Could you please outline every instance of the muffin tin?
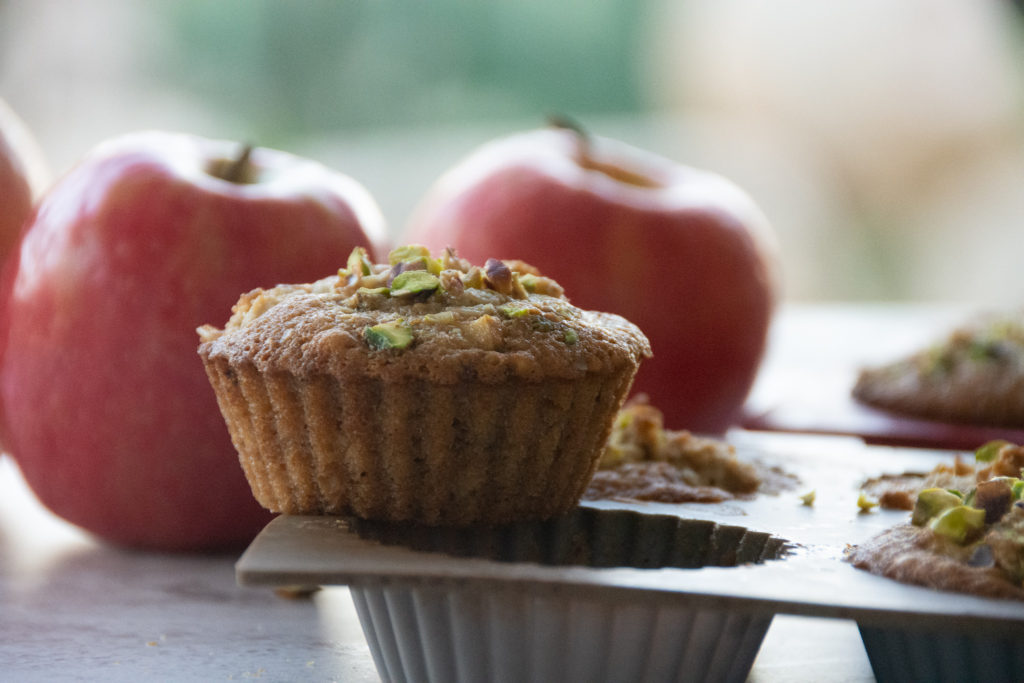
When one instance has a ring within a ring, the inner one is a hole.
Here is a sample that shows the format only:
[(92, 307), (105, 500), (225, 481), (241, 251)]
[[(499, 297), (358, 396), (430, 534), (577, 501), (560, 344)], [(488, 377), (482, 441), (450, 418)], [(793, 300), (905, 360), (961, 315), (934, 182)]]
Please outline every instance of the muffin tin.
[[(636, 680), (745, 681), (775, 613), (856, 620), (877, 680), (1019, 680), (1024, 669), (1024, 603), (986, 599), (905, 585), (861, 571), (842, 561), (842, 550), (906, 519), (906, 511), (861, 511), (856, 504), (860, 482), (880, 474), (930, 470), (953, 453), (867, 446), (857, 439), (737, 432), (728, 437), (742, 453), (779, 466), (802, 479), (797, 490), (716, 504), (665, 504), (610, 501), (586, 502), (571, 514), (552, 521), (473, 531), (385, 525), (338, 517), (279, 517), (270, 523), (237, 562), (237, 578), (244, 586), (348, 585), (381, 678), (391, 681)], [(814, 489), (815, 505), (802, 505), (801, 495)]]

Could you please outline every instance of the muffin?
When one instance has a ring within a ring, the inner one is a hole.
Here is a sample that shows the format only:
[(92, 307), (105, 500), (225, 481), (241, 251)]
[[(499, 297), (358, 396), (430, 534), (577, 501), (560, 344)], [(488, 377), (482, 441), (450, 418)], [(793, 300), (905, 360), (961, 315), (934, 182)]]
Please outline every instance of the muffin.
[(738, 457), (734, 446), (719, 439), (696, 435), (686, 430), (665, 429), (661, 411), (647, 402), (647, 396), (640, 395), (629, 401), (618, 414), (596, 472), (583, 496), (589, 500), (605, 499), (651, 501), (666, 503), (717, 502), (756, 494), (765, 485), (782, 484), (786, 475)]
[(863, 405), (911, 417), (975, 425), (1014, 428), (1024, 427), (1024, 312), (1017, 311), (980, 316), (964, 323), (936, 342), (907, 356), (882, 365), (861, 370), (852, 391), (853, 397)]
[(857, 567), (902, 582), (988, 597), (1024, 600), (1024, 454), (1024, 447), (996, 440), (975, 452), (974, 483), (968, 486), (959, 462), (955, 468), (935, 468), (928, 486), (917, 491), (910, 522), (895, 526), (861, 544), (847, 548), (845, 558)]
[(559, 285), (521, 262), (490, 259), (483, 267), (469, 264), (449, 250), (436, 257), (423, 247), (412, 245), (393, 249), (386, 264), (373, 264), (362, 247), (354, 250), (343, 270), (314, 283), (253, 290), (241, 297), (224, 329), (201, 326), (199, 351), (254, 495), (268, 510), (289, 514), (331, 514), (436, 525), (494, 524), (551, 517), (575, 507), (593, 474), (616, 414), (628, 392), (640, 361), (650, 355), (649, 343), (638, 328), (619, 316), (582, 310), (570, 304)]

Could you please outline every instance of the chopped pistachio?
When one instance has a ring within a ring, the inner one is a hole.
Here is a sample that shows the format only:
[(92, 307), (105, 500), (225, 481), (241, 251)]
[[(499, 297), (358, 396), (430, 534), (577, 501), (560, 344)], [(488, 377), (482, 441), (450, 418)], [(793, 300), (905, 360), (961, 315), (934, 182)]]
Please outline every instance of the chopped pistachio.
[(461, 272), (456, 270), (446, 269), (441, 271), (438, 277), (441, 289), (453, 296), (457, 297), (465, 291), (465, 285), (461, 278)]
[(996, 460), (1000, 452), (1004, 447), (1012, 445), (1008, 441), (1002, 440), (992, 440), (978, 448), (975, 453), (975, 458), (976, 462), (980, 462), (987, 463)]
[(403, 245), (394, 249), (388, 254), (389, 264), (396, 268), (396, 274), (408, 270), (424, 270), (434, 275), (438, 275), (442, 269), (441, 261), (432, 257), (430, 251), (424, 245)]
[(376, 350), (393, 349), (403, 349), (409, 346), (413, 340), (413, 332), (410, 326), (403, 320), (397, 320), (366, 327), (364, 331), (364, 337), (370, 347)]
[(931, 520), (928, 525), (935, 533), (950, 539), (959, 544), (964, 544), (975, 534), (985, 528), (985, 511), (963, 505), (959, 505), (947, 509)]
[(1011, 481), (1015, 481), (1007, 477), (998, 477), (977, 484), (972, 506), (985, 511), (985, 522), (990, 524), (999, 521), (1009, 510), (1014, 501)]
[(486, 285), (502, 294), (511, 294), (513, 274), (508, 265), (499, 259), (490, 258), (485, 262), (484, 273), (484, 277)]
[(952, 491), (940, 488), (931, 488), (921, 491), (918, 495), (911, 521), (915, 526), (922, 526), (945, 510), (962, 504), (961, 497)]
[(497, 307), (500, 314), (507, 318), (516, 318), (526, 316), (530, 314), (532, 309), (527, 305), (515, 302), (511, 302)]
[(530, 273), (524, 273), (519, 275), (519, 281), (526, 292), (557, 297), (563, 296), (564, 291), (560, 285), (552, 279)]
[(458, 270), (463, 271), (467, 269), (467, 264), (460, 259), (453, 248), (449, 246), (450, 247), (446, 247), (441, 257), (441, 264), (442, 270)]
[(345, 270), (349, 276), (361, 277), (370, 275), (372, 272), (372, 264), (366, 249), (358, 246), (353, 249), (348, 258)]
[(528, 274), (521, 274), (519, 278), (522, 286), (529, 293), (536, 293), (540, 278), (535, 275), (527, 273)]
[(395, 265), (402, 262), (411, 261), (421, 258), (430, 258), (431, 254), (429, 249), (423, 245), (411, 244), (397, 247), (389, 252), (388, 259), (390, 265)]
[(879, 505), (878, 501), (869, 497), (865, 492), (861, 491), (859, 494), (857, 501), (857, 505), (861, 512), (868, 512), (870, 511)]
[(803, 506), (812, 507), (816, 500), (816, 490), (812, 490), (799, 497)]
[(356, 290), (357, 295), (368, 296), (388, 295), (390, 291), (388, 287), (382, 287), (375, 287), (374, 288), (362, 287)]
[(430, 293), (438, 289), (440, 282), (436, 276), (424, 270), (410, 270), (399, 273), (392, 281), (390, 289), (391, 296), (403, 296)]
[(1011, 483), (1011, 489), (1014, 502), (1015, 501), (1021, 501), (1024, 497), (1024, 479), (1017, 479)]
[(568, 327), (563, 329), (563, 339), (565, 343), (569, 345), (573, 345), (577, 343), (579, 339), (578, 335), (576, 331)]
[(512, 271), (511, 278), (511, 288), (510, 295), (517, 299), (527, 299), (529, 295), (528, 293), (521, 283), (519, 272)]

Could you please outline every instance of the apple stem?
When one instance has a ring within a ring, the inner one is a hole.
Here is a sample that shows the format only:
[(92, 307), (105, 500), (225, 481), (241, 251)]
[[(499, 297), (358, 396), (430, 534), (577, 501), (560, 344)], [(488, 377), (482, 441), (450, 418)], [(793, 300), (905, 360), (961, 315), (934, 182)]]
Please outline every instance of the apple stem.
[(238, 155), (224, 170), (221, 176), (226, 181), (239, 184), (247, 182), (249, 166), (252, 152), (255, 147), (251, 144), (245, 144)]
[(563, 114), (552, 114), (547, 117), (548, 123), (552, 127), (569, 131), (575, 134), (577, 145), (577, 151), (580, 164), (584, 166), (590, 166), (592, 142), (590, 134), (579, 122), (572, 118)]

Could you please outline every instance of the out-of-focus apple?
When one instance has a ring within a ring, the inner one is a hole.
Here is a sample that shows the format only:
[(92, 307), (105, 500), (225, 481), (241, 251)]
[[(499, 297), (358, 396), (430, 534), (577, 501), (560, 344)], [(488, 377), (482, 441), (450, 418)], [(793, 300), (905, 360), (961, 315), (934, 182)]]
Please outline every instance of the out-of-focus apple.
[(4, 285), (5, 313), (0, 325), (0, 387), (7, 443), (34, 493), (56, 514), (104, 539), (123, 546), (162, 550), (230, 549), (250, 541), (269, 515), (254, 501), (196, 351), (196, 326), (226, 320), (239, 294), (258, 286), (310, 281), (337, 271), (355, 245), (369, 246), (378, 256), (385, 249), (383, 220), (375, 202), (360, 183), (314, 162), (260, 147), (240, 156), (234, 143), (178, 134), (147, 132), (124, 136), (100, 145), (45, 194), (25, 232)]
[(0, 261), (6, 258), (17, 241), (21, 229), (29, 217), (35, 201), (44, 189), (49, 177), (48, 168), (43, 155), (29, 129), (23, 121), (4, 101), (0, 99)]
[(736, 422), (760, 364), (777, 295), (775, 240), (767, 220), (749, 196), (734, 184), (718, 175), (690, 168), (618, 141), (589, 137), (576, 130), (553, 128), (518, 133), (484, 145), (439, 178), (412, 214), (403, 239), (439, 249), (449, 245), (470, 261), (488, 257), (523, 259), (560, 282), (575, 305), (622, 314), (641, 327), (651, 341), (654, 357), (642, 365), (633, 387), (663, 410), (668, 427), (717, 434)]

